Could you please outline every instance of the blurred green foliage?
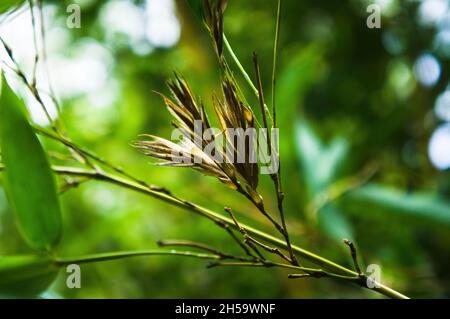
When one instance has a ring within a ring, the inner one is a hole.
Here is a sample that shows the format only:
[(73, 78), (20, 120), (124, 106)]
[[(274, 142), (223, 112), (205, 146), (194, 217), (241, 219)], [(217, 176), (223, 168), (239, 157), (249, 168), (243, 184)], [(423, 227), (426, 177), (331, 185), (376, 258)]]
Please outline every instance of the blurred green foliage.
[[(448, 85), (449, 59), (435, 48), (433, 41), (437, 29), (418, 23), (418, 2), (392, 0), (383, 15), (381, 29), (367, 29), (367, 1), (304, 1), (284, 0), (282, 23), (278, 101), (282, 178), (286, 195), (285, 208), (293, 242), (333, 260), (351, 267), (351, 258), (341, 240), (343, 236), (353, 238), (365, 264), (380, 264), (383, 281), (411, 297), (450, 297), (450, 276), (446, 270), (450, 267), (450, 173), (433, 168), (427, 156), (429, 137), (439, 123), (433, 112), (434, 100)], [(129, 146), (142, 132), (171, 137), (170, 117), (156, 91), (167, 93), (165, 82), (175, 70), (183, 74), (211, 111), (211, 94), (220, 90), (219, 74), (212, 46), (205, 31), (185, 1), (176, 1), (176, 13), (181, 26), (181, 36), (176, 45), (169, 47), (152, 46), (149, 52), (137, 55), (128, 36), (119, 32), (111, 35), (101, 21), (105, 6), (114, 1), (79, 1), (82, 9), (82, 28), (68, 30), (63, 54), (70, 58), (87, 42), (101, 46), (112, 58), (108, 76), (115, 84), (107, 90), (115, 96), (101, 106), (92, 106), (92, 96), (80, 94), (64, 99), (62, 116), (67, 133), (76, 141), (150, 183), (166, 187), (179, 196), (221, 212), (224, 205), (231, 206), (246, 223), (271, 229), (247, 202), (215, 180), (186, 169), (163, 168), (149, 165), (149, 160)], [(82, 266), (82, 289), (68, 289), (65, 284), (66, 273), (61, 271), (58, 279), (44, 297), (177, 298), (227, 297), (282, 298), (378, 297), (370, 292), (328, 280), (287, 280), (285, 271), (270, 269), (227, 268), (206, 270), (202, 261), (173, 257), (144, 257)], [(56, 253), (62, 257), (96, 252), (154, 248), (158, 239), (191, 239), (226, 249), (232, 246), (227, 236), (208, 221), (150, 198), (100, 182), (88, 182), (62, 195), (64, 232)], [(251, 52), (258, 51), (266, 93), (270, 91), (276, 1), (230, 1), (225, 18), (225, 33), (249, 74), (253, 76)], [(0, 193), (0, 255), (14, 255), (31, 252), (20, 238), (4, 194)], [(378, 169), (367, 185), (363, 179), (358, 187), (343, 192), (333, 202), (327, 202), (314, 214), (307, 214), (311, 203), (337, 183), (351, 177), (357, 178), (370, 163), (375, 163)], [(424, 87), (414, 77), (414, 64), (418, 55), (430, 51), (439, 58), (442, 72), (436, 86)], [(262, 178), (260, 188), (268, 207), (275, 211), (277, 203), (268, 178)], [(56, 9), (55, 21), (65, 21), (67, 1), (45, 1)], [(47, 150), (60, 151), (60, 146), (43, 139)], [(257, 101), (248, 91), (249, 101), (256, 109)], [(68, 163), (52, 157), (53, 164)], [(142, 8), (145, 1), (133, 1)]]

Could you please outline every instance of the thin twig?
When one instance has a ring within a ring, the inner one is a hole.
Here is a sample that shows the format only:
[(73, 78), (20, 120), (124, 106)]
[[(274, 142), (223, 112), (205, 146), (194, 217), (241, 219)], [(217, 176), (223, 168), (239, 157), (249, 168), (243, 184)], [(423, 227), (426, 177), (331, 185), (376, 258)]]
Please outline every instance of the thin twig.
[(263, 257), (262, 256), (256, 248), (255, 245), (256, 245), (262, 248), (270, 253), (277, 255), (283, 259), (289, 262), (291, 262), (291, 260), (278, 249), (279, 248), (269, 246), (259, 241), (248, 235), (248, 234), (244, 228), (240, 226), (237, 220), (232, 212), (231, 208), (225, 207), (225, 211), (229, 213), (230, 216), (235, 224), (240, 230), (244, 237), (245, 242), (251, 247), (256, 250), (259, 256)]
[(253, 92), (256, 96), (257, 97), (259, 96), (258, 91), (252, 81), (250, 77), (242, 65), (237, 57), (228, 41), (224, 33), (223, 38), (223, 39), (225, 46), (236, 65)]
[[(259, 95), (259, 99), (260, 105), (264, 126), (267, 130), (267, 144), (269, 156), (272, 160), (272, 149), (271, 136), (269, 132), (269, 128), (266, 115), (271, 116), (264, 101), (264, 97), (261, 79), (258, 61), (256, 53), (254, 51), (253, 55), (253, 59), (257, 82)], [(282, 204), (282, 195), (281, 186), (277, 172), (271, 175), (275, 183), (275, 187), (277, 194), (278, 209), (279, 209), (281, 221), (282, 235), (285, 237), (289, 252), (291, 260), (289, 261), (296, 265), (299, 264), (292, 250), (289, 235), (286, 224), (283, 211)], [(272, 118), (272, 126), (274, 125)]]
[(185, 251), (177, 251), (173, 250), (169, 251), (147, 250), (142, 251), (128, 251), (120, 252), (102, 253), (89, 255), (85, 256), (66, 258), (58, 258), (53, 262), (58, 266), (63, 266), (71, 264), (81, 264), (114, 260), (128, 258), (132, 257), (147, 256), (175, 256), (190, 257), (202, 259), (217, 260), (221, 258), (217, 255), (200, 253)]
[(25, 75), (21, 70), (17, 62), (14, 57), (12, 50), (6, 43), (3, 38), (0, 37), (0, 40), (6, 51), (10, 59), (13, 63), (15, 67), (13, 69), (16, 73), (22, 80), (26, 86), (30, 91), (43, 110), (46, 117), (53, 130), (58, 133), (57, 127), (55, 125), (53, 120), (38, 91), (35, 83), (30, 83)]
[(213, 221), (217, 224), (217, 225), (225, 230), (233, 239), (238, 245), (246, 254), (252, 258), (256, 258), (255, 255), (253, 255), (247, 247), (234, 233), (232, 229), (230, 229), (229, 225), (217, 219)]
[(228, 213), (232, 220), (235, 226), (240, 232), (244, 237), (244, 241), (256, 254), (261, 262), (264, 262), (266, 259), (257, 248), (252, 241), (248, 240), (249, 237), (247, 232), (245, 228), (241, 227), (239, 223), (233, 213), (231, 208), (227, 207), (225, 207), (225, 211)]
[(286, 261), (290, 263), (293, 261), (287, 256), (281, 252), (278, 248), (269, 246), (257, 240), (250, 236), (247, 235), (246, 234), (245, 239), (252, 242), (270, 253), (277, 255)]
[(363, 274), (360, 267), (358, 262), (356, 249), (354, 245), (350, 240), (346, 239), (344, 239), (343, 242), (349, 247), (351, 255), (355, 269), (359, 276), (362, 276)]
[(259, 262), (210, 262), (207, 267), (210, 268), (212, 268), (222, 266), (233, 266), (252, 267), (271, 267), (271, 265), (265, 263)]
[[(58, 128), (55, 122), (51, 117), (47, 107), (43, 101), (39, 91), (36, 86), (36, 83), (33, 84), (29, 82), (26, 76), (21, 69), (14, 57), (12, 50), (0, 36), (0, 41), (3, 45), (9, 57), (14, 64), (14, 68), (11, 69), (16, 73), (26, 86), (39, 104), (43, 110), (48, 121), (51, 127), (54, 132), (60, 139), (61, 142), (64, 138), (64, 137)], [(70, 150), (81, 159), (83, 164), (86, 164), (92, 168), (96, 169), (96, 166), (92, 164), (88, 158), (78, 149), (77, 145), (73, 144), (70, 146), (66, 144), (66, 146), (69, 146)]]
[(301, 273), (303, 274), (288, 274), (288, 278), (290, 279), (307, 278), (312, 277), (312, 275), (311, 274), (303, 273), (305, 274)]
[[(268, 131), (269, 129), (268, 123), (267, 121), (267, 117), (272, 120), (270, 113), (264, 100), (264, 96), (261, 78), (259, 65), (258, 62), (258, 58), (256, 52), (253, 52), (253, 60), (256, 77), (257, 86), (258, 90), (258, 95), (260, 104), (261, 112), (264, 126)], [(269, 154), (270, 156), (271, 148), (270, 135), (268, 132), (267, 137), (269, 150)], [(272, 125), (273, 127), (273, 122)]]
[(157, 242), (157, 243), (159, 247), (168, 247), (172, 246), (179, 247), (187, 247), (194, 248), (206, 251), (218, 256), (222, 259), (231, 259), (243, 261), (248, 261), (248, 259), (246, 258), (225, 253), (205, 244), (197, 242), (192, 241), (180, 240), (161, 240)]
[(237, 191), (245, 196), (259, 211), (263, 216), (267, 218), (280, 233), (280, 234), (284, 235), (284, 228), (266, 211), (263, 201), (259, 202), (256, 201), (239, 183), (235, 183), (236, 189)]
[[(280, 155), (276, 149), (271, 147), (271, 151), (270, 153), (273, 160), (275, 157), (278, 161), (278, 169), (276, 173), (271, 174), (277, 196), (278, 209), (279, 211), (281, 222), (284, 232), (284, 234), (288, 248), (289, 253), (293, 263), (297, 265), (299, 264), (294, 253), (292, 248), (286, 223), (285, 218), (283, 207), (284, 193), (282, 189), (281, 176), (281, 164)], [(272, 85), (272, 123), (274, 128), (278, 127), (277, 126), (276, 99), (276, 79), (278, 56), (279, 45), (280, 31), (281, 19), (282, 1), (278, 0), (277, 11), (273, 56)], [(277, 153), (272, 155), (272, 151)]]
[(34, 12), (34, 7), (33, 0), (28, 0), (29, 8), (31, 16), (31, 20), (33, 32), (33, 40), (35, 52), (33, 68), (32, 75), (31, 86), (35, 87), (36, 85), (36, 75), (38, 66), (39, 58), (39, 49), (36, 32), (36, 20)]
[(74, 179), (67, 177), (66, 176), (64, 183), (60, 188), (59, 190), (59, 194), (63, 194), (68, 191), (74, 188), (76, 188), (83, 183), (87, 182), (91, 179), (87, 178), (81, 179)]
[(282, 1), (278, 0), (277, 9), (277, 15), (275, 32), (275, 36), (273, 54), (273, 58), (272, 81), (272, 109), (273, 115), (272, 113), (273, 123), (273, 124), (275, 128), (277, 123), (276, 121), (277, 117), (276, 116), (276, 77), (277, 69), (278, 55), (279, 45), (280, 31), (281, 17)]
[(49, 95), (55, 105), (56, 109), (58, 113), (58, 119), (61, 123), (62, 119), (60, 115), (61, 111), (61, 108), (57, 99), (56, 96), (51, 79), (50, 70), (49, 71), (47, 48), (46, 42), (45, 21), (43, 11), (43, 7), (42, 0), (36, 0), (38, 8), (39, 13), (40, 25), (40, 29), (42, 45), (42, 64), (45, 70), (47, 78), (47, 82), (49, 90)]
[(288, 275), (288, 278), (302, 278), (307, 276), (317, 278), (329, 277), (342, 280), (349, 281), (356, 283), (360, 281), (358, 276), (346, 276), (322, 270), (323, 269), (307, 268), (308, 267), (295, 266), (288, 264), (269, 262), (264, 263), (258, 262), (226, 262), (218, 261), (216, 262), (211, 262), (208, 266), (208, 268), (219, 267), (219, 266), (226, 267), (232, 266), (234, 267), (238, 266), (243, 267), (276, 267), (281, 268), (294, 269), (305, 272), (304, 274), (292, 274)]

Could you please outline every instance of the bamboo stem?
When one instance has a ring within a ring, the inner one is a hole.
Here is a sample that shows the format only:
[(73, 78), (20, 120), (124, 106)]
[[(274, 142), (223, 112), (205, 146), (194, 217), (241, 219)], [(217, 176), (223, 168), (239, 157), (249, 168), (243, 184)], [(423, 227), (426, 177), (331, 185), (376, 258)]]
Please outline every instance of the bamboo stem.
[(225, 35), (224, 33), (223, 38), (223, 39), (225, 46), (236, 65), (253, 92), (256, 96), (256, 97), (260, 97), (257, 89), (253, 83), (250, 77), (242, 65), (234, 52)]
[(148, 250), (143, 250), (141, 251), (129, 251), (117, 252), (103, 253), (67, 258), (58, 258), (54, 260), (55, 264), (59, 266), (63, 266), (71, 264), (81, 264), (115, 260), (133, 257), (146, 256), (178, 256), (198, 258), (200, 259), (217, 260), (221, 259), (221, 257), (217, 255), (212, 254), (198, 253), (186, 251), (176, 251), (174, 250), (170, 251)]
[[(145, 194), (163, 201), (167, 203), (193, 212), (206, 217), (221, 221), (232, 227), (237, 228), (232, 219), (190, 202), (176, 198), (164, 192), (154, 190), (137, 183), (111, 174), (78, 168), (54, 166), (53, 168), (56, 173), (64, 175), (70, 175), (88, 177), (94, 179), (111, 183), (125, 188)], [(292, 245), (293, 251), (299, 256), (311, 262), (335, 273), (339, 273), (345, 276), (356, 277), (358, 273), (327, 259), (300, 247)], [(285, 250), (287, 247), (285, 241), (254, 228), (240, 223), (240, 226), (246, 230), (249, 234)], [(375, 291), (388, 297), (399, 299), (408, 299), (408, 297), (381, 283), (375, 282), (373, 288), (366, 288)]]

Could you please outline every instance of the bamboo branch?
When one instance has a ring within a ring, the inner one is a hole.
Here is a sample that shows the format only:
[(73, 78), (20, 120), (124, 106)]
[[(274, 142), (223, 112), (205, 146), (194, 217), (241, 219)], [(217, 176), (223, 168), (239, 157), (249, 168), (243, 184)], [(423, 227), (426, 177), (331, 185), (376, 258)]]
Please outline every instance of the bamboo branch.
[[(22, 81), (32, 94), (41, 107), (47, 119), (53, 130), (57, 133), (59, 133), (54, 121), (51, 116), (36, 87), (36, 84), (34, 80), (30, 83), (25, 74), (23, 73), (14, 57), (12, 49), (7, 45), (3, 38), (0, 37), (0, 41), (5, 49), (11, 61), (13, 62), (14, 66), (13, 70)], [(34, 15), (32, 15), (33, 19), (33, 27), (34, 25)], [(35, 64), (38, 58), (35, 58)], [(30, 4), (31, 6), (31, 1)], [(34, 26), (33, 29), (34, 31)]]
[(343, 240), (343, 241), (349, 248), (353, 262), (355, 269), (359, 276), (363, 276), (363, 274), (360, 267), (358, 262), (356, 249), (354, 245), (350, 240), (346, 239)]
[(294, 269), (305, 272), (306, 273), (300, 274), (289, 274), (287, 278), (299, 278), (310, 277), (319, 278), (328, 277), (347, 281), (358, 282), (360, 277), (356, 276), (346, 276), (337, 274), (319, 269), (298, 266), (294, 266), (289, 264), (276, 263), (270, 262), (261, 263), (263, 262), (223, 262), (219, 261), (217, 262), (211, 262), (208, 266), (208, 268), (223, 266), (253, 267), (277, 267), (281, 268)]
[[(280, 154), (278, 153), (273, 156), (272, 151), (278, 152), (276, 148), (272, 150), (272, 146), (271, 146), (270, 153), (271, 159), (276, 158), (279, 164), (278, 171), (271, 175), (272, 181), (273, 181), (277, 197), (277, 204), (282, 226), (286, 234), (286, 241), (288, 246), (288, 250), (290, 254), (294, 264), (298, 264), (298, 263), (293, 252), (289, 238), (287, 226), (286, 224), (283, 206), (284, 197), (284, 193), (282, 189), (281, 176), (281, 165)], [(276, 104), (276, 79), (278, 56), (279, 45), (280, 31), (281, 17), (282, 1), (278, 0), (277, 11), (273, 56), (272, 83), (272, 124), (275, 129), (277, 127)]]
[(256, 97), (260, 97), (258, 91), (252, 81), (250, 77), (240, 62), (233, 50), (227, 38), (224, 33), (223, 37), (223, 41), (227, 50), (238, 68), (241, 73), (251, 89), (256, 96)]
[[(36, 28), (36, 20), (33, 7), (34, 7), (33, 2), (33, 0), (28, 0), (29, 8), (31, 16), (31, 20), (33, 32), (33, 41), (35, 52), (32, 75), (31, 85), (36, 87), (36, 76), (39, 60), (39, 49), (37, 41)], [(47, 118), (50, 120), (51, 122), (51, 118)]]
[(228, 212), (233, 221), (235, 225), (240, 231), (244, 237), (245, 243), (251, 247), (258, 255), (262, 260), (266, 260), (265, 259), (256, 247), (257, 246), (262, 248), (270, 253), (274, 254), (291, 263), (293, 261), (292, 260), (281, 252), (278, 248), (269, 246), (259, 241), (248, 235), (247, 231), (242, 227), (240, 225), (232, 212), (231, 208), (226, 207), (224, 211)]
[[(267, 120), (267, 116), (271, 119), (272, 123), (272, 128), (273, 126), (273, 120), (270, 116), (270, 113), (264, 100), (264, 96), (261, 77), (260, 72), (260, 70), (258, 62), (258, 57), (256, 53), (257, 52), (253, 52), (253, 60), (256, 78), (258, 93), (260, 107), (264, 126), (268, 131), (269, 127)], [(267, 136), (267, 140), (269, 149), (269, 155), (271, 152), (271, 146), (270, 135), (268, 132)]]
[(159, 247), (185, 247), (194, 248), (208, 252), (218, 256), (222, 259), (230, 259), (244, 261), (248, 261), (248, 259), (243, 257), (236, 256), (229, 254), (225, 253), (205, 244), (197, 242), (181, 240), (161, 240), (157, 242), (157, 243)]
[(207, 217), (211, 220), (217, 225), (226, 231), (230, 236), (245, 253), (250, 257), (254, 259), (256, 259), (255, 255), (253, 255), (244, 243), (235, 235), (233, 231), (228, 224), (218, 219)]
[[(61, 175), (88, 177), (92, 179), (111, 183), (122, 187), (131, 190), (153, 197), (174, 206), (179, 207), (211, 219), (219, 220), (237, 229), (232, 219), (185, 200), (181, 200), (164, 192), (154, 190), (137, 183), (112, 174), (80, 168), (69, 167), (53, 166), (53, 170), (57, 173)], [(323, 267), (333, 272), (352, 277), (358, 275), (358, 273), (318, 255), (297, 246), (293, 245), (292, 248), (297, 255), (315, 264)], [(248, 233), (266, 242), (281, 248), (286, 249), (286, 243), (282, 240), (252, 227), (240, 223), (240, 226)], [(408, 297), (400, 293), (389, 287), (374, 281), (374, 288), (363, 287), (392, 298), (403, 299), (408, 299)], [(0, 164), (0, 171), (4, 169)]]
[(273, 58), (272, 81), (272, 115), (274, 127), (276, 127), (276, 95), (275, 97), (276, 91), (276, 77), (278, 57), (279, 43), (280, 33), (281, 15), (282, 1), (278, 0), (277, 9), (277, 15), (275, 32), (275, 36), (273, 54)]
[(175, 256), (190, 257), (202, 259), (216, 260), (220, 259), (220, 256), (210, 254), (198, 253), (186, 251), (177, 251), (173, 250), (169, 251), (147, 250), (141, 251), (128, 251), (120, 252), (102, 253), (83, 256), (78, 257), (64, 258), (58, 258), (54, 261), (57, 266), (63, 266), (71, 264), (80, 264), (91, 263), (121, 259), (133, 257), (146, 256)]
[[(277, 196), (278, 209), (280, 214), (282, 234), (285, 238), (288, 249), (290, 256), (291, 262), (295, 265), (299, 265), (291, 246), (291, 243), (285, 220), (282, 203), (284, 196), (281, 189), (281, 185), (279, 176), (279, 172), (275, 172), (277, 173), (271, 174), (272, 180), (274, 181), (275, 189)], [(269, 130), (266, 114), (270, 116), (270, 114), (264, 101), (264, 97), (259, 67), (258, 61), (256, 53), (253, 53), (253, 59), (257, 82), (259, 95), (259, 99), (262, 116), (264, 125), (266, 129)], [(274, 157), (272, 153), (274, 149), (272, 148), (271, 137), (269, 131), (267, 131), (267, 143), (269, 156), (272, 160)], [(272, 117), (272, 127), (276, 126), (275, 125), (274, 119)], [(271, 93), (274, 94), (274, 91)]]

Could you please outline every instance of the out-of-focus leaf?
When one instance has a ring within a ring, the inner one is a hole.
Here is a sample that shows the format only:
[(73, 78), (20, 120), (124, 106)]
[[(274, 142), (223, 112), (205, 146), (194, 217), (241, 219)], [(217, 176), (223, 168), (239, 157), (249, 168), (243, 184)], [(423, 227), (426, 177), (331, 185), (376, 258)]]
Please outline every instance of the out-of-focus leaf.
[(321, 191), (336, 179), (338, 170), (345, 159), (348, 152), (349, 146), (346, 139), (339, 137), (335, 139), (328, 145), (322, 143), (307, 121), (303, 120), (299, 120), (296, 125), (296, 142), (298, 156), (309, 192), (314, 196), (317, 192)]
[[(434, 194), (420, 193), (414, 193), (410, 194), (393, 188), (375, 184), (369, 184), (352, 192), (347, 195), (350, 200), (354, 200), (361, 203), (362, 207), (370, 207), (374, 205), (384, 208), (393, 213), (399, 213), (415, 217), (424, 218), (443, 224), (450, 225), (450, 203)], [(371, 210), (364, 209), (366, 212)]]
[[(344, 161), (348, 153), (349, 145), (346, 139), (339, 137), (333, 140), (329, 145), (325, 145), (319, 138), (306, 120), (299, 120), (296, 125), (296, 144), (299, 161), (311, 201), (323, 191), (327, 187), (334, 182), (337, 177), (337, 173), (341, 165)], [(339, 241), (345, 238), (354, 238), (352, 226), (338, 208), (329, 204), (319, 210), (317, 216), (319, 226), (331, 237)]]
[(202, 19), (203, 17), (203, 0), (187, 0), (187, 1), (189, 5), (192, 9), (195, 15), (198, 19)]
[(324, 65), (323, 58), (324, 50), (323, 46), (316, 44), (312, 44), (307, 47), (296, 52), (295, 55), (291, 56), (288, 62), (281, 71), (278, 77), (277, 84), (278, 91), (277, 96), (279, 108), (282, 113), (284, 108), (290, 112), (285, 112), (287, 116), (291, 116), (293, 110), (302, 105), (302, 99), (306, 90), (323, 76), (324, 72)]
[(347, 239), (354, 240), (354, 233), (352, 225), (349, 222), (346, 217), (336, 206), (331, 205), (327, 205), (320, 209), (317, 214), (319, 225), (322, 230), (332, 238), (338, 241), (342, 241), (342, 239)]
[(25, 0), (1, 0), (0, 5), (0, 14), (1, 14), (10, 10), (17, 7), (25, 2)]
[(61, 234), (61, 219), (60, 206), (54, 178), (46, 155), (39, 141), (25, 116), (23, 103), (8, 86), (3, 78), (0, 100), (0, 134), (2, 154), (2, 159), (5, 166), (4, 175), (4, 185), (10, 204), (15, 215), (19, 230), (26, 241), (31, 247), (38, 249), (50, 249), (57, 244)]
[(33, 255), (24, 255), (20, 256), (8, 256), (0, 257), (0, 297), (34, 297), (46, 290), (56, 277), (58, 269), (51, 259)]

